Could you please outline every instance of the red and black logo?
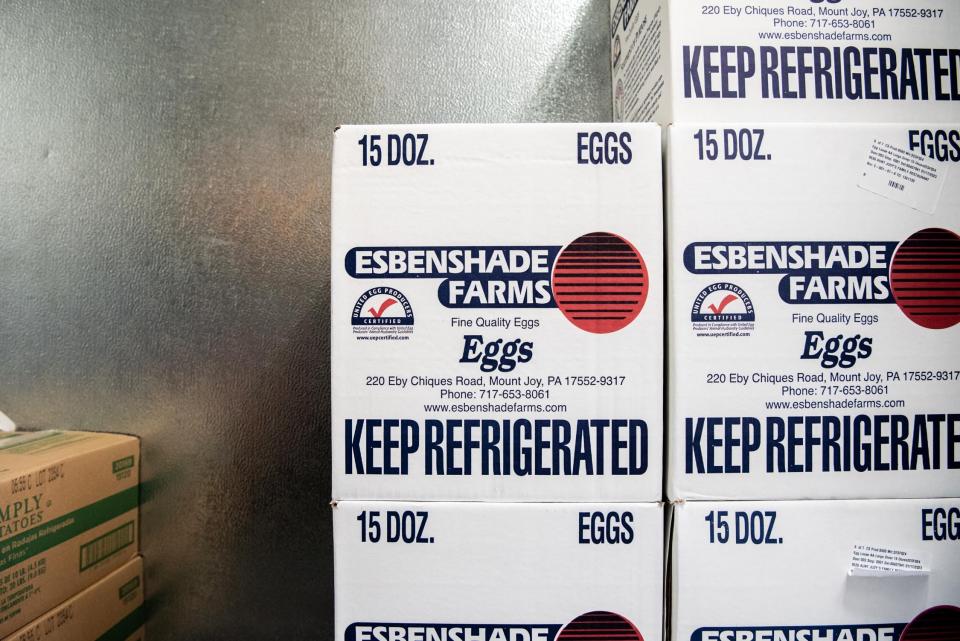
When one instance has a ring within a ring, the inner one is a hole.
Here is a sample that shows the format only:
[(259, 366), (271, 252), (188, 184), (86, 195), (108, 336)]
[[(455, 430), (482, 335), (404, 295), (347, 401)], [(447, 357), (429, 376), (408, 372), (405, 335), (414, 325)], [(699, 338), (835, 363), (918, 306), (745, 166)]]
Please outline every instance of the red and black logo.
[(632, 244), (620, 236), (605, 232), (596, 232), (579, 237), (561, 251), (553, 267), (552, 288), (557, 307), (576, 326), (591, 333), (611, 333), (624, 328), (638, 316), (646, 301), (649, 287), (649, 275), (643, 258)]
[(908, 318), (920, 326), (931, 329), (946, 329), (960, 323), (960, 237), (948, 230), (932, 228), (917, 232), (900, 245), (895, 252), (891, 267), (891, 288), (896, 303)]
[(952, 606), (939, 606), (930, 609), (917, 616), (904, 630), (900, 637), (900, 641), (960, 641), (960, 608)]
[(618, 614), (605, 611), (594, 611), (582, 615), (578, 617), (564, 627), (556, 637), (556, 641), (643, 641), (643, 637), (634, 625), (626, 618)]

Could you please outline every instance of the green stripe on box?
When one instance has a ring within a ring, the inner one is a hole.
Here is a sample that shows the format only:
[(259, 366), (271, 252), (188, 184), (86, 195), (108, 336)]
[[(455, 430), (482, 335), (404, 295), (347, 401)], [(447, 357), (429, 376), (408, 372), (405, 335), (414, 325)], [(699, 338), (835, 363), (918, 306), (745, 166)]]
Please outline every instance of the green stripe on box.
[(102, 635), (95, 641), (124, 641), (140, 628), (145, 623), (145, 613), (144, 606), (141, 605)]
[(139, 485), (130, 488), (9, 538), (0, 542), (0, 572), (78, 536), (110, 520), (138, 507)]

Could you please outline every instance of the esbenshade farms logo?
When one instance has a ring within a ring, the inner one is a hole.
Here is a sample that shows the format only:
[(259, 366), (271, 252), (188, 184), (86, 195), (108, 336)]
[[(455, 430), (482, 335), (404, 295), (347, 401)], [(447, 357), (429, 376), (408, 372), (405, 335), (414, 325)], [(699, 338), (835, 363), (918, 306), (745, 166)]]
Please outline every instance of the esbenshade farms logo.
[(593, 611), (580, 616), (566, 625), (554, 624), (489, 624), (423, 623), (386, 623), (360, 622), (349, 624), (344, 633), (344, 641), (426, 641), (434, 639), (449, 641), (461, 640), (482, 641), (643, 641), (643, 637), (634, 624), (619, 614), (603, 611)]
[[(649, 273), (641, 253), (625, 238), (609, 232), (596, 232), (582, 235), (566, 246), (504, 246), (358, 247), (349, 250), (345, 258), (345, 270), (355, 279), (438, 279), (437, 298), (442, 307), (452, 309), (535, 309), (558, 308), (573, 325), (584, 331), (599, 334), (616, 332), (630, 325), (642, 311), (649, 293)], [(366, 301), (359, 301), (354, 311), (355, 327), (365, 308)]]
[(756, 315), (753, 302), (745, 290), (736, 284), (725, 282), (710, 284), (700, 292), (694, 301), (691, 314), (692, 327), (700, 336), (721, 337), (750, 336), (755, 327)]
[(351, 322), (354, 333), (359, 340), (407, 340), (413, 331), (414, 319), (412, 307), (404, 294), (395, 288), (387, 287), (376, 287), (368, 290), (359, 297), (353, 308)]
[(813, 242), (807, 241), (748, 241), (693, 243), (685, 248), (683, 259), (685, 268), (692, 274), (707, 276), (746, 276), (775, 275), (780, 277), (778, 292), (782, 301), (790, 305), (871, 305), (896, 304), (910, 321), (926, 329), (941, 330), (960, 324), (960, 236), (946, 229), (930, 228), (917, 232), (902, 242), (872, 241)]

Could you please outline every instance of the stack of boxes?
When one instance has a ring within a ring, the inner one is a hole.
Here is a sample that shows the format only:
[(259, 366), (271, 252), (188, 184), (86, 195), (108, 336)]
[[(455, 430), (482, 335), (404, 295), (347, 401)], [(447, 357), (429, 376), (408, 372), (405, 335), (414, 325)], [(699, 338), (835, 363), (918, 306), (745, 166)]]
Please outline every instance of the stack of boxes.
[(627, 120), (656, 120), (670, 126), (666, 134), (668, 271), (669, 275), (667, 495), (672, 505), (670, 568), (670, 636), (677, 641), (956, 639), (960, 625), (960, 284), (960, 182), (954, 174), (960, 151), (960, 6), (923, 0), (897, 5), (869, 1), (727, 0), (723, 4), (619, 1), (612, 4), (615, 112)]
[(361, 640), (521, 641), (601, 638), (661, 640), (663, 620), (662, 383), (664, 301), (660, 131), (656, 125), (605, 125), (342, 127), (335, 136), (332, 207), (333, 471), (337, 639)]
[(143, 594), (142, 563), (139, 555), (139, 441), (124, 435), (62, 431), (8, 433), (0, 437), (0, 638), (9, 641), (143, 641)]
[(899, 7), (854, 0), (728, 0), (722, 4), (615, 0), (611, 11), (614, 111), (618, 118), (654, 124), (344, 127), (336, 133), (332, 211), (333, 479), (338, 638), (353, 641), (631, 640), (718, 641), (887, 641), (956, 638), (960, 621), (960, 183), (951, 174), (960, 158), (960, 7), (926, 0)]

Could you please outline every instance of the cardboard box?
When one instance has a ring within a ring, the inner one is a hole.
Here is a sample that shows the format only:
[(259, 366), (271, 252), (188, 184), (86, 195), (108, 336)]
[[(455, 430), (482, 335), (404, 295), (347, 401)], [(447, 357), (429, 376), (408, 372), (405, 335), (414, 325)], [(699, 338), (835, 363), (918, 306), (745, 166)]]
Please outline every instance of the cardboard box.
[(590, 638), (601, 630), (622, 641), (659, 641), (662, 637), (663, 595), (663, 507), (658, 504), (411, 503), (342, 501), (334, 508), (336, 612), (336, 638), (346, 641), (425, 641), (432, 639), (471, 641), (567, 641)]
[(673, 126), (669, 132), (670, 402), (668, 494), (673, 499), (909, 498), (960, 496), (960, 221), (960, 182), (954, 178), (960, 153), (960, 131), (956, 125), (753, 125)]
[(953, 122), (960, 120), (960, 53), (956, 36), (960, 31), (960, 5), (936, 0), (914, 0), (898, 5), (876, 0), (726, 0), (717, 3), (682, 0), (612, 0), (610, 29), (615, 120), (656, 121), (664, 124), (704, 121), (830, 122), (843, 121), (896, 122), (932, 121)]
[(673, 507), (671, 639), (675, 641), (769, 641), (785, 639), (801, 641), (906, 641), (955, 638), (960, 625), (960, 558), (956, 551), (960, 534), (960, 501), (953, 499), (902, 500), (741, 502), (689, 502)]
[(143, 564), (141, 556), (134, 559), (96, 583), (74, 596), (8, 637), (3, 641), (145, 641), (144, 625), (145, 618), (144, 609)]
[(663, 323), (661, 135), (653, 125), (545, 124), (541, 125), (434, 125), (341, 127), (336, 134), (333, 169), (331, 282), (333, 496), (338, 499), (617, 501), (655, 501), (661, 499)]
[(135, 437), (113, 434), (61, 431), (6, 433), (0, 437), (0, 635), (5, 636), (121, 567), (136, 555), (138, 550), (139, 442)]

